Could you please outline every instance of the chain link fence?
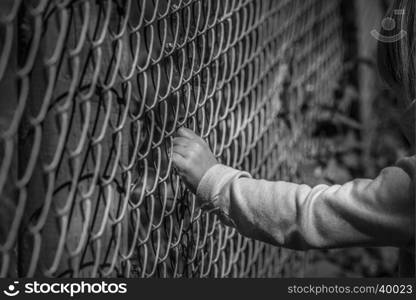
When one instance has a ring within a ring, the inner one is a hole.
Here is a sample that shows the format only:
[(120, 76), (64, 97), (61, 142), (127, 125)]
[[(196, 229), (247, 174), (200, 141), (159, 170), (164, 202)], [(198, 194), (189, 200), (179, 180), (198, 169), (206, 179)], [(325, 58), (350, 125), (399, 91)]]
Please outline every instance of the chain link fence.
[(183, 186), (171, 163), (171, 142), (176, 130), (182, 126), (193, 129), (208, 142), (221, 163), (249, 171), (255, 178), (297, 180), (301, 171), (300, 163), (320, 152), (319, 142), (311, 136), (311, 130), (322, 105), (331, 105), (335, 88), (343, 68), (343, 45), (341, 34), (340, 1), (310, 0), (108, 0), (104, 1), (2, 0), (0, 7), (0, 276), (5, 277), (47, 276), (58, 277), (264, 277), (297, 276), (302, 274), (304, 259), (303, 254), (274, 247), (242, 237), (233, 229), (223, 226), (215, 216), (197, 209), (194, 196)]

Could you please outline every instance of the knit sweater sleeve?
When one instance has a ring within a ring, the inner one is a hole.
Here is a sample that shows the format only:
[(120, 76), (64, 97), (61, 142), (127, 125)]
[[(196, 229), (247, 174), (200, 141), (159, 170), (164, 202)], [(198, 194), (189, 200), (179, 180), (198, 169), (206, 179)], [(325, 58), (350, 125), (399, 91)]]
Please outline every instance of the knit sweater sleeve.
[(298, 250), (347, 247), (352, 246), (407, 246), (414, 237), (414, 208), (415, 202), (409, 192), (414, 185), (411, 177), (405, 168), (414, 168), (408, 161), (385, 169), (374, 179), (358, 179), (342, 185), (320, 185), (313, 187), (280, 181), (274, 182), (252, 179), (250, 174), (222, 165), (213, 166), (204, 176), (198, 186), (197, 195), (202, 208), (214, 211), (224, 223), (234, 227), (245, 236), (280, 246)]

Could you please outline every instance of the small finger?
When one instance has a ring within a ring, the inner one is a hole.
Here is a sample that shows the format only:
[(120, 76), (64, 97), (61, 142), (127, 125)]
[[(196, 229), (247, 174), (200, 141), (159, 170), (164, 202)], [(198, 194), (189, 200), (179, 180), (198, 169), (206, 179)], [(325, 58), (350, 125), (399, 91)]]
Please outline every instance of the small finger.
[(173, 148), (173, 153), (179, 154), (180, 155), (185, 158), (187, 157), (188, 153), (187, 149), (185, 149), (187, 148), (181, 145), (174, 145)]
[(176, 167), (180, 170), (184, 170), (186, 166), (186, 159), (184, 157), (177, 153), (173, 153), (172, 158), (173, 163), (175, 167)]
[(198, 137), (193, 131), (184, 127), (181, 127), (178, 131), (178, 133), (180, 137), (184, 137), (190, 139), (194, 139)]
[(173, 145), (178, 145), (187, 146), (189, 143), (189, 139), (181, 137), (177, 137), (173, 139)]

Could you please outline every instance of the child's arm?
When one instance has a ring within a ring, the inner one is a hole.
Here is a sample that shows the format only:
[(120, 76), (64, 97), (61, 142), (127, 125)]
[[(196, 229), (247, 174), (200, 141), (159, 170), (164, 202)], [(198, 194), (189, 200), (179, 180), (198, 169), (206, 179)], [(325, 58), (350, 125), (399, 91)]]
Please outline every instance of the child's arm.
[(203, 207), (215, 210), (225, 223), (233, 226), (243, 235), (277, 245), (294, 249), (333, 248), (353, 246), (407, 246), (414, 237), (414, 202), (410, 198), (411, 182), (410, 178), (400, 167), (385, 168), (375, 180), (360, 179), (341, 185), (328, 186), (320, 185), (313, 188), (308, 186), (284, 182), (272, 182), (251, 179), (249, 174), (218, 164), (206, 143), (191, 131), (186, 129), (180, 129), (178, 138), (174, 139), (173, 160), (181, 175), (191, 190), (196, 193)]

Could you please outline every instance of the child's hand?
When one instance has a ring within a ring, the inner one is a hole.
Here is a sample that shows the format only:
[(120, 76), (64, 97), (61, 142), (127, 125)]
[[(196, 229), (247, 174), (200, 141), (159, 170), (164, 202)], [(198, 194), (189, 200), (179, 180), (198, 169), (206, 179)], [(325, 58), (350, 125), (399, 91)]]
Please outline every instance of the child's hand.
[(178, 137), (174, 138), (173, 143), (173, 162), (182, 178), (189, 189), (195, 194), (199, 183), (203, 176), (210, 168), (218, 163), (206, 142), (190, 130), (185, 128), (180, 128), (178, 131)]

